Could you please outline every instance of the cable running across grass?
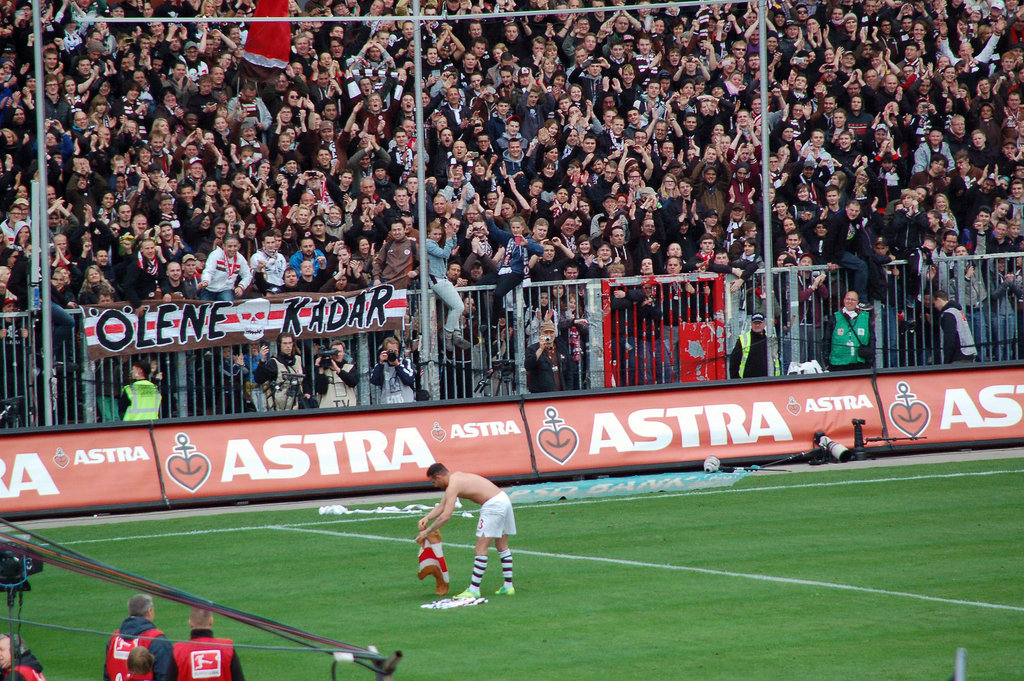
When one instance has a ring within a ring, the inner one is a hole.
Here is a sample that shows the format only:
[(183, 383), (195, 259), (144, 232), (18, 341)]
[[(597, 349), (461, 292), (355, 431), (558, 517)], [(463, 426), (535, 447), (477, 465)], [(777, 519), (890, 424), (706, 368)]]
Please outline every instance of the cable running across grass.
[(48, 539), (9, 521), (0, 519), (4, 531), (0, 531), (0, 543), (6, 544), (9, 550), (21, 556), (66, 569), (79, 574), (140, 591), (181, 604), (202, 608), (323, 653), (346, 657), (351, 661), (375, 672), (381, 672), (389, 668), (391, 672), (401, 655), (397, 652), (388, 658), (378, 652), (324, 637), (256, 615), (218, 604), (164, 584), (117, 569)]
[[(104, 640), (110, 640), (110, 631), (102, 631), (34, 621), (18, 618), (11, 620), (19, 626), (23, 625), (38, 628), (100, 637)], [(310, 653), (323, 654), (323, 650), (318, 648), (302, 647), (272, 646), (251, 644), (233, 643), (232, 647), (236, 649), (244, 649), (257, 651)], [(170, 643), (184, 642), (188, 639), (178, 639), (167, 637)]]

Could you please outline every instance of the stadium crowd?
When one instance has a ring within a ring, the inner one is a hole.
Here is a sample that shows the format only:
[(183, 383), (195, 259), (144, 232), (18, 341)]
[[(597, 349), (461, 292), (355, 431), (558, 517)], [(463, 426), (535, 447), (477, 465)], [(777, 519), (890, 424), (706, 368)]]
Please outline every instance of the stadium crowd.
[[(261, 84), (239, 77), (247, 27), (212, 18), (252, 14), (253, 0), (49, 0), (43, 3), (45, 102), (36, 102), (30, 8), (26, 0), (0, 0), (0, 294), (7, 312), (27, 309), (30, 299), (29, 188), (36, 164), (35, 110), (45, 107), (50, 243), (56, 339), (69, 340), (76, 322), (61, 310), (102, 302), (189, 299), (225, 300), (299, 291), (354, 291), (378, 282), (415, 280), (423, 264), (449, 312), (445, 325), (447, 348), (471, 344), (474, 325), (500, 329), (504, 294), (523, 282), (708, 271), (730, 274), (749, 314), (763, 309), (753, 279), (765, 237), (772, 240), (779, 265), (815, 265), (841, 276), (842, 286), (826, 291), (818, 273), (806, 288), (827, 302), (809, 325), (815, 332), (848, 288), (899, 313), (918, 305), (945, 256), (1021, 251), (1024, 202), (1023, 9), (1016, 0), (799, 0), (772, 5), (767, 42), (770, 103), (759, 97), (759, 43), (754, 4), (550, 14), (580, 6), (579, 0), (426, 1), (423, 52), (426, 157), (416, 156), (413, 23), (374, 18), (409, 12), (408, 4), (391, 0), (308, 1), (301, 12), (309, 16), (366, 16), (358, 23), (293, 22), (290, 64), (273, 82)], [(613, 312), (622, 334), (645, 340), (644, 323), (701, 314), (699, 304), (672, 302), (672, 288), (630, 287), (614, 293)], [(569, 291), (560, 311), (537, 322), (555, 321), (562, 354), (580, 356), (582, 302)], [(999, 314), (1016, 317), (1023, 288), (1017, 262), (1005, 260), (986, 286), (1005, 300)], [(425, 165), (431, 262), (418, 263), (417, 163)], [(494, 285), (491, 305), (470, 304), (441, 283)], [(762, 225), (761, 172), (771, 174), (770, 225)], [(531, 10), (531, 15), (507, 21), (471, 17), (495, 10)], [(761, 168), (761, 126), (769, 126), (770, 167)], [(910, 262), (897, 287), (896, 258)], [(140, 18), (139, 23), (106, 23), (106, 17)], [(209, 22), (179, 23), (176, 18), (205, 16)]]

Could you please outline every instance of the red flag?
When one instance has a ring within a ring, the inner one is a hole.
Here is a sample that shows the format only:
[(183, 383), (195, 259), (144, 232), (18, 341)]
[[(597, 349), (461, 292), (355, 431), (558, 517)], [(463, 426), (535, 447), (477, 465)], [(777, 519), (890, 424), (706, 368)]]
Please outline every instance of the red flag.
[[(256, 22), (250, 25), (239, 71), (241, 77), (262, 82), (273, 82), (287, 65), (290, 54), (290, 44), (291, 36), (289, 21), (279, 22)], [(253, 17), (289, 17), (289, 0), (258, 0)]]
[(450, 580), (441, 542), (441, 536), (438, 530), (430, 533), (427, 538), (422, 544), (419, 556), (419, 567), (418, 576), (421, 581), (432, 574), (436, 580), (436, 593), (442, 596), (448, 593), (450, 586)]

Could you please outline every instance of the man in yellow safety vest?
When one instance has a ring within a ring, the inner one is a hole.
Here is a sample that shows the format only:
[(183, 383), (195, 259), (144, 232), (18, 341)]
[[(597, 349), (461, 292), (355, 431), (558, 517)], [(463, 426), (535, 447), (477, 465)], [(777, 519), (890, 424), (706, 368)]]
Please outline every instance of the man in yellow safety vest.
[(125, 386), (119, 399), (119, 403), (123, 421), (145, 421), (158, 419), (161, 400), (159, 389), (154, 383), (149, 380), (149, 364), (143, 361), (139, 361), (132, 364), (131, 371), (132, 384)]
[(780, 376), (780, 366), (779, 361), (766, 332), (766, 317), (760, 313), (751, 314), (751, 329), (740, 335), (729, 357), (730, 378), (746, 378), (772, 376)]

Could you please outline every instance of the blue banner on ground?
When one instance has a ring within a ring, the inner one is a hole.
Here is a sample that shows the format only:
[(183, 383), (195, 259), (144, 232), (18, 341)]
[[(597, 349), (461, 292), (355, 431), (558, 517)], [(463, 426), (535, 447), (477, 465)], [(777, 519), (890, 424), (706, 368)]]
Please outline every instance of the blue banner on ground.
[(710, 474), (703, 472), (678, 473), (576, 481), (547, 483), (515, 487), (508, 492), (510, 498), (515, 504), (558, 500), (563, 499), (582, 499), (600, 497), (630, 495), (657, 492), (678, 492), (731, 486), (741, 479), (749, 475), (750, 471), (738, 469), (734, 472)]

